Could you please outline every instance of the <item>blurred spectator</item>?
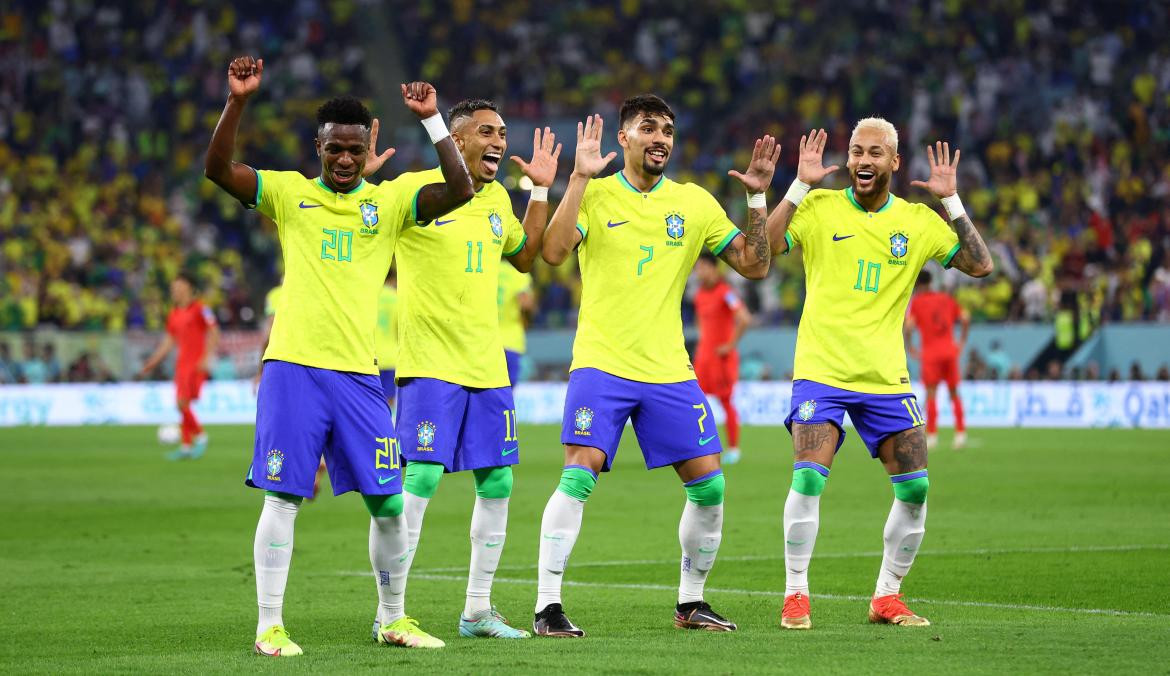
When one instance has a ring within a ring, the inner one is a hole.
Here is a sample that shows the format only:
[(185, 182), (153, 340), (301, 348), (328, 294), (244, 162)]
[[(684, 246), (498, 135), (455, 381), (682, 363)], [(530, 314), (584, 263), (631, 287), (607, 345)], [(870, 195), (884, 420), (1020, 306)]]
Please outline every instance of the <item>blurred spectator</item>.
[(42, 347), (42, 361), (45, 365), (47, 374), (47, 382), (60, 382), (62, 374), (61, 372), (62, 368), (60, 362), (56, 356), (56, 350), (54, 344), (50, 342), (46, 342)]
[(999, 340), (992, 340), (986, 359), (987, 366), (989, 370), (989, 375), (992, 379), (999, 380), (1006, 379), (1011, 370), (1012, 366), (1011, 357), (1003, 348)]
[(227, 381), (237, 379), (237, 373), (235, 365), (229, 353), (225, 349), (220, 349), (210, 368), (210, 375), (213, 380), (222, 381)]
[(68, 382), (79, 383), (93, 382), (104, 383), (115, 382), (115, 379), (111, 373), (104, 365), (96, 354), (89, 352), (83, 352), (78, 357), (69, 367), (67, 375)]
[(20, 364), (20, 381), (24, 383), (33, 384), (42, 384), (48, 382), (49, 378), (49, 374), (47, 364), (42, 360), (41, 355), (37, 353), (36, 346), (32, 341), (27, 341), (24, 346), (24, 357)]
[(1158, 381), (1165, 382), (1170, 381), (1170, 365), (1162, 364), (1159, 368), (1156, 374), (1155, 379)]
[(6, 342), (0, 342), (0, 384), (14, 384), (19, 382), (19, 370), (18, 365), (14, 363), (11, 357), (10, 348)]
[(1129, 380), (1134, 381), (1142, 381), (1146, 379), (1141, 367), (1140, 361), (1134, 360), (1131, 364), (1129, 372)]

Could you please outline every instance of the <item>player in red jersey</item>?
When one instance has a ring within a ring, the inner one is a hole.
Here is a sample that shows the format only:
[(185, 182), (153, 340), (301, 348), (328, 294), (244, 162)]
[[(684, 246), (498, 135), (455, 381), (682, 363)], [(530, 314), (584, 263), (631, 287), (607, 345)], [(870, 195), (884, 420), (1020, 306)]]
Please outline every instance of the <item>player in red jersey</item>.
[(719, 269), (717, 256), (705, 250), (699, 256), (695, 269), (701, 286), (694, 298), (695, 313), (699, 329), (699, 339), (695, 350), (694, 369), (702, 392), (718, 398), (725, 412), (729, 446), (723, 455), (723, 464), (734, 464), (740, 459), (738, 414), (732, 401), (732, 393), (739, 374), (739, 355), (735, 345), (753, 319), (746, 307), (725, 280)]
[[(903, 331), (911, 358), (920, 358), (921, 376), (926, 389), (927, 407), (927, 446), (934, 446), (937, 441), (937, 387), (941, 380), (946, 382), (955, 419), (955, 433), (952, 446), (957, 450), (966, 444), (964, 416), (958, 388), (960, 378), (959, 359), (968, 337), (970, 325), (969, 316), (948, 293), (931, 290), (931, 273), (923, 270), (917, 280)], [(921, 335), (921, 349), (912, 346), (912, 335), (916, 327)], [(957, 345), (954, 339), (954, 327), (957, 322), (961, 324), (961, 336)]]
[(201, 387), (208, 374), (208, 355), (213, 354), (219, 341), (219, 331), (212, 311), (198, 300), (193, 277), (181, 272), (171, 283), (171, 296), (174, 306), (167, 319), (166, 334), (162, 342), (141, 368), (139, 376), (144, 377), (155, 369), (174, 346), (178, 347), (174, 378), (176, 390), (176, 405), (181, 415), (181, 447), (169, 456), (173, 460), (199, 458), (206, 450), (208, 439), (190, 405), (199, 398)]

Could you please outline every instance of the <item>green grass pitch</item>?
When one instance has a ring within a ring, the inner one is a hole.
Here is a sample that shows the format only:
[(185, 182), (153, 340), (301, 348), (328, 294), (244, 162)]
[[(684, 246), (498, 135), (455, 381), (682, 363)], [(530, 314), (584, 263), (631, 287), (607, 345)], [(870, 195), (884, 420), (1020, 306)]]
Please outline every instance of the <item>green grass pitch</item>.
[[(708, 600), (741, 627), (733, 634), (684, 632), (670, 625), (678, 574), (677, 523), (685, 497), (671, 469), (647, 472), (629, 432), (613, 473), (603, 476), (587, 506), (584, 527), (568, 570), (565, 600), (570, 616), (589, 633), (585, 640), (492, 641), (457, 637), (468, 555), (467, 531), (474, 494), (469, 475), (447, 476), (431, 504), (407, 595), (407, 611), (449, 645), (431, 652), (376, 647), (368, 637), (376, 599), (367, 557), (368, 518), (357, 496), (323, 497), (300, 511), (284, 618), (306, 656), (278, 664), (250, 654), (256, 614), (251, 545), (261, 496), (241, 483), (252, 451), (250, 427), (212, 427), (209, 455), (197, 462), (167, 463), (151, 428), (0, 429), (0, 636), (0, 672), (365, 672), (414, 669), (421, 673), (649, 673), (748, 674), (778, 672), (1071, 672), (1168, 673), (1170, 649), (1170, 434), (1164, 431), (1100, 430), (974, 430), (972, 448), (956, 453), (942, 444), (931, 456), (930, 516), (922, 552), (904, 587), (912, 607), (935, 624), (926, 630), (868, 625), (865, 612), (879, 563), (881, 531), (891, 498), (891, 486), (851, 433), (835, 465), (822, 504), (822, 526), (811, 570), (814, 630), (783, 633), (778, 627), (783, 581), (781, 512), (791, 473), (790, 441), (781, 428), (745, 429), (743, 463), (729, 468), (723, 547), (708, 583)], [(523, 463), (516, 471), (509, 537), (493, 596), (502, 612), (523, 627), (531, 623), (539, 518), (562, 465), (556, 428), (521, 427)]]

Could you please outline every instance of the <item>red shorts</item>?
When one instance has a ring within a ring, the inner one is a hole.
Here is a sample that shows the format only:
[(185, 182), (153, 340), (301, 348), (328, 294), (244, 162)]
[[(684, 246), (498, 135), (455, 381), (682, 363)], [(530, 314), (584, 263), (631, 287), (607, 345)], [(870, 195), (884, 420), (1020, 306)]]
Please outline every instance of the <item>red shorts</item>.
[(921, 362), (921, 376), (924, 383), (927, 387), (936, 387), (940, 382), (944, 382), (951, 387), (957, 387), (960, 381), (959, 362), (958, 354), (950, 353), (936, 354), (924, 353)]
[(694, 363), (695, 373), (701, 390), (706, 393), (718, 397), (729, 397), (738, 379), (739, 367), (739, 356), (737, 351), (733, 351), (723, 357), (712, 353), (703, 353), (697, 354)]
[(201, 388), (206, 378), (206, 373), (196, 368), (176, 370), (175, 377), (176, 399), (180, 400), (184, 399), (193, 401), (199, 399)]

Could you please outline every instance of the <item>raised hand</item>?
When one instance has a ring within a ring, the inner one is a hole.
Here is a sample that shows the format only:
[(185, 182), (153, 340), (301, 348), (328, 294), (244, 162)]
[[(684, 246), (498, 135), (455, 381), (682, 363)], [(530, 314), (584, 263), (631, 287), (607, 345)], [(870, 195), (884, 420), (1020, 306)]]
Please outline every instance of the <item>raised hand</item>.
[(797, 179), (811, 186), (816, 185), (831, 173), (839, 169), (839, 165), (832, 165), (827, 168), (823, 166), (823, 152), (827, 142), (827, 132), (823, 129), (817, 130), (813, 129), (800, 140)]
[(766, 191), (771, 183), (775, 168), (780, 156), (780, 146), (776, 143), (776, 139), (768, 134), (756, 140), (751, 160), (745, 173), (729, 170), (728, 175), (740, 181), (749, 193), (758, 193)]
[(380, 122), (378, 118), (374, 118), (371, 126), (369, 147), (366, 164), (363, 169), (363, 176), (370, 176), (377, 172), (384, 164), (388, 160), (395, 154), (396, 149), (389, 147), (379, 155), (376, 150), (377, 140), (380, 127)]
[(911, 186), (925, 188), (940, 199), (954, 195), (957, 191), (957, 167), (961, 152), (956, 148), (952, 163), (949, 142), (936, 142), (934, 149), (927, 145), (927, 151), (931, 172), (927, 181), (912, 181)]
[(575, 152), (575, 160), (574, 173), (582, 176), (591, 178), (596, 175), (610, 163), (616, 156), (617, 152), (611, 152), (604, 157), (600, 155), (603, 121), (599, 113), (586, 118), (584, 123), (579, 122), (577, 130), (577, 144)]
[(261, 83), (263, 68), (263, 59), (258, 60), (250, 56), (236, 58), (229, 64), (228, 75), (229, 91), (232, 96), (246, 99), (258, 89)]
[(422, 120), (437, 114), (437, 93), (434, 87), (427, 82), (417, 81), (401, 85), (401, 92), (406, 106)]
[(534, 135), (532, 160), (526, 162), (518, 156), (511, 156), (511, 158), (532, 181), (535, 186), (550, 187), (555, 179), (559, 157), (562, 147), (561, 143), (555, 143), (555, 134), (551, 132), (550, 127), (545, 127), (542, 133), (540, 128), (535, 129)]

